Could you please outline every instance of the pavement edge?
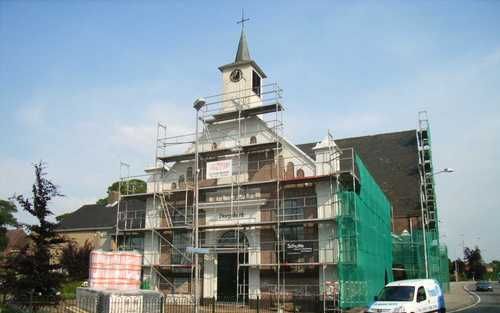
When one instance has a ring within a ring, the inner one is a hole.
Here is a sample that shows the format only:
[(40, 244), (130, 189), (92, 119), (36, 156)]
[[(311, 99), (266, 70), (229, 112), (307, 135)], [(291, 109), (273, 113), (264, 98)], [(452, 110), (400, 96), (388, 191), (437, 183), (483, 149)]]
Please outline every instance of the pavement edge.
[(481, 300), (480, 296), (476, 293), (468, 289), (466, 285), (464, 285), (463, 288), (465, 291), (471, 295), (476, 298), (476, 302), (470, 305), (466, 306), (462, 308), (456, 309), (452, 311), (448, 311), (448, 313), (451, 313), (460, 312), (464, 310), (472, 308), (478, 305), (481, 301)]

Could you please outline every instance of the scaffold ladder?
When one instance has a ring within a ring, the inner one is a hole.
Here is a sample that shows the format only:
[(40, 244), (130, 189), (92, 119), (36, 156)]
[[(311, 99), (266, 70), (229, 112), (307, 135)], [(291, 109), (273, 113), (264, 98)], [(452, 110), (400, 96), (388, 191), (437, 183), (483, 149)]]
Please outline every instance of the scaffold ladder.
[(160, 200), (160, 204), (162, 208), (162, 212), (165, 218), (166, 223), (167, 227), (172, 227), (173, 225), (171, 216), (169, 208), (169, 204), (167, 199), (167, 195), (164, 193), (159, 193), (158, 196)]

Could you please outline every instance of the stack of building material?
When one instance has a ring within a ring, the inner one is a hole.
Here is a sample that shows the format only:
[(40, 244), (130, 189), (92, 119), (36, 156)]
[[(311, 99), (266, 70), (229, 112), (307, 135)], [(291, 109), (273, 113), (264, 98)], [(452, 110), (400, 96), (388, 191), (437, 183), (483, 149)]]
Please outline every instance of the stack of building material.
[(95, 250), (91, 252), (90, 263), (89, 284), (90, 288), (99, 289), (128, 290), (138, 290), (140, 287), (141, 278), (142, 256), (140, 253), (132, 251), (116, 251), (110, 252), (99, 250)]
[(77, 288), (77, 304), (78, 308), (89, 313), (163, 313), (163, 296), (160, 292), (148, 290), (101, 290), (86, 288)]

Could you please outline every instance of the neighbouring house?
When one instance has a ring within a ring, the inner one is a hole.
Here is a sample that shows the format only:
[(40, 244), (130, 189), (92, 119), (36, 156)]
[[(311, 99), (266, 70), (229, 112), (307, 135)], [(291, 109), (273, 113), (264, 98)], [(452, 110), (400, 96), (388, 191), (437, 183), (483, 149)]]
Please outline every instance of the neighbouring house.
[(6, 247), (2, 253), (5, 256), (9, 256), (18, 253), (29, 245), (30, 240), (28, 236), (23, 229), (19, 228), (15, 229), (11, 229), (7, 230), (6, 235), (8, 241)]
[(113, 205), (102, 205), (94, 204), (84, 205), (77, 210), (67, 216), (57, 225), (56, 232), (67, 240), (72, 241), (81, 246), (87, 241), (96, 249), (103, 249), (108, 250), (113, 248), (113, 236), (112, 236), (116, 222), (116, 203)]

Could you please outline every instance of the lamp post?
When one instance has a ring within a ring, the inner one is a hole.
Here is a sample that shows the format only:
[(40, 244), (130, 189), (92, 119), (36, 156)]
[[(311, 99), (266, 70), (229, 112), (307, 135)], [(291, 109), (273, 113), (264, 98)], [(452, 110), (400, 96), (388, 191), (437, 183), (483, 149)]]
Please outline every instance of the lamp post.
[[(194, 212), (194, 244), (195, 248), (199, 248), (199, 229), (198, 222), (199, 200), (199, 149), (198, 145), (199, 137), (198, 139), (199, 123), (199, 113), (200, 109), (206, 105), (206, 101), (202, 98), (195, 99), (193, 106), (196, 111), (196, 119), (195, 142), (195, 170), (194, 197), (194, 203), (195, 207)], [(195, 302), (195, 313), (199, 313), (199, 281), (200, 277), (199, 262), (199, 254), (195, 252), (194, 256), (195, 276), (194, 290)]]
[[(425, 278), (429, 278), (429, 269), (428, 258), (426, 228), (426, 223), (425, 219), (424, 208), (422, 204), (421, 206), (421, 213), (422, 225), (423, 233), (424, 253)], [(445, 168), (442, 170), (440, 170), (436, 172), (429, 174), (425, 175), (428, 176), (433, 177), (439, 174), (446, 173), (453, 173), (455, 169), (449, 168)], [(423, 178), (426, 179), (427, 177)]]
[(455, 170), (451, 168), (443, 168), (445, 169), (432, 173), (432, 176), (435, 176), (439, 174), (446, 173), (451, 173), (455, 172)]

